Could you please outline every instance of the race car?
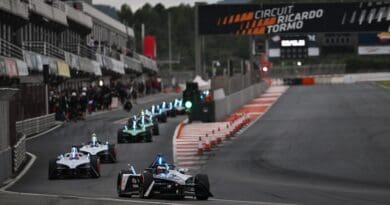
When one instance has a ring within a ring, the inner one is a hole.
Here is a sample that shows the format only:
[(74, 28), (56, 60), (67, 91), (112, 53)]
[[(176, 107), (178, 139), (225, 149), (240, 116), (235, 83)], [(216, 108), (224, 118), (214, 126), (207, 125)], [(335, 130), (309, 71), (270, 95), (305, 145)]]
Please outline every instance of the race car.
[(147, 113), (143, 111), (141, 113), (140, 119), (140, 123), (145, 125), (146, 128), (151, 129), (153, 135), (159, 135), (159, 127), (157, 119), (153, 117), (153, 115), (149, 112)]
[(55, 159), (50, 160), (49, 165), (48, 176), (49, 180), (64, 178), (100, 178), (100, 162), (99, 158), (95, 155), (85, 154), (78, 151), (76, 147), (72, 147), (70, 152), (59, 156)]
[(94, 132), (92, 135), (91, 141), (87, 143), (89, 144), (84, 144), (79, 148), (80, 152), (94, 156), (98, 156), (100, 160), (100, 162), (105, 163), (115, 163), (117, 160), (117, 154), (115, 144), (109, 144), (108, 142), (104, 143), (104, 144), (97, 140), (96, 134)]
[(117, 139), (118, 143), (122, 143), (147, 142), (152, 142), (152, 129), (147, 127), (145, 123), (140, 122), (137, 118), (137, 116), (133, 116), (135, 117), (129, 119), (128, 123), (122, 128), (119, 129), (117, 133)]
[(164, 101), (163, 101), (160, 106), (160, 108), (164, 114), (165, 112), (167, 116), (172, 117), (176, 117), (176, 111), (173, 106), (173, 103), (172, 102), (168, 103), (167, 103)]
[(186, 113), (186, 109), (183, 105), (183, 100), (175, 99), (173, 103), (173, 106), (176, 111), (176, 114), (181, 115), (187, 114)]
[(167, 113), (162, 111), (164, 110), (160, 108), (160, 105), (154, 106), (156, 105), (152, 105), (151, 109), (150, 110), (151, 116), (152, 116), (158, 120), (158, 122), (162, 122), (163, 123), (167, 122)]
[(186, 196), (192, 196), (199, 200), (207, 200), (208, 198), (213, 196), (210, 191), (210, 186), (208, 176), (203, 174), (198, 174), (194, 176), (185, 174), (189, 169), (175, 168), (175, 165), (169, 165), (162, 154), (158, 154), (150, 166), (144, 170), (143, 174), (136, 174), (134, 167), (129, 165), (129, 168), (123, 170), (118, 174), (117, 183), (117, 192), (120, 197), (132, 197), (133, 195), (137, 195), (142, 198), (150, 198), (154, 196), (165, 197), (172, 197), (182, 199)]

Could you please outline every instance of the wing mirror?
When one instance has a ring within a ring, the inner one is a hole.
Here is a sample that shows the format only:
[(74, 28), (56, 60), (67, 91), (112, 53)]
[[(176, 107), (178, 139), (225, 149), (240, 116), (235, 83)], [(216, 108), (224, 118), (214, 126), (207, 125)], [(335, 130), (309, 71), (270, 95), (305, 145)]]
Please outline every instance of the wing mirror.
[(58, 156), (57, 159), (60, 160), (64, 158), (64, 154), (63, 156), (62, 154)]

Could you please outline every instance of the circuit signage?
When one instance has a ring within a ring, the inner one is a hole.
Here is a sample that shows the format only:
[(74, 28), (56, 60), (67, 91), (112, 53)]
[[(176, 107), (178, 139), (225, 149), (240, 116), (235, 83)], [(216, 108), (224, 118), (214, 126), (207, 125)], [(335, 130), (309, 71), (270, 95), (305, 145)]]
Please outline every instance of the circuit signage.
[(296, 4), (237, 4), (233, 5), (225, 4), (199, 5), (198, 17), (199, 31), (199, 35), (213, 35), (222, 34), (245, 35), (258, 35), (284, 33), (311, 33), (334, 32), (370, 32), (389, 31), (390, 23), (390, 3), (366, 2), (365, 3), (357, 2), (355, 3), (318, 3)]

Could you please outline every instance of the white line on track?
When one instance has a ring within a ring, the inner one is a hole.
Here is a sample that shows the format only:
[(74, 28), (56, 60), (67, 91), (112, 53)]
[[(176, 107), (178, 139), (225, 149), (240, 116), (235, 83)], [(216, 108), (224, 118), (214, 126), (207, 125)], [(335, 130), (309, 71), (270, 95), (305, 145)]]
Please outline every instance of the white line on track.
[(209, 199), (211, 201), (215, 201), (228, 202), (238, 204), (250, 204), (267, 205), (293, 205), (295, 204), (287, 203), (282, 203), (268, 202), (252, 201), (235, 200), (221, 199), (215, 198)]
[(4, 191), (10, 187), (23, 177), (31, 167), (35, 161), (37, 157), (33, 154), (28, 152), (25, 153), (31, 157), (31, 159), (28, 163), (16, 178), (15, 178), (9, 183), (0, 189), (0, 191)]

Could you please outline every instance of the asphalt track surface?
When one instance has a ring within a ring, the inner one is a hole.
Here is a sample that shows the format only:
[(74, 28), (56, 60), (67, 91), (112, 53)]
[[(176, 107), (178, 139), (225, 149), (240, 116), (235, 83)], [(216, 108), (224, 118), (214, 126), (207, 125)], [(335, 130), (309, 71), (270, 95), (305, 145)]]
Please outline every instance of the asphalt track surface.
[[(135, 166), (136, 171), (138, 172), (147, 167), (152, 161), (157, 153), (164, 153), (170, 162), (172, 159), (172, 136), (179, 121), (185, 119), (184, 116), (173, 118), (168, 118), (168, 122), (160, 124), (160, 136), (153, 136), (153, 143), (117, 144), (118, 162), (114, 164), (101, 164), (101, 177), (98, 179), (80, 179), (58, 180), (48, 180), (48, 163), (50, 159), (55, 158), (59, 155), (70, 151), (71, 145), (79, 145), (90, 140), (90, 133), (95, 132), (101, 141), (109, 141), (116, 144), (117, 136), (116, 138), (117, 129), (124, 126), (113, 122), (131, 116), (126, 112), (121, 110), (107, 113), (93, 117), (85, 121), (80, 121), (76, 123), (72, 122), (67, 123), (62, 127), (43, 136), (28, 141), (27, 146), (27, 150), (38, 158), (25, 176), (8, 190), (12, 191), (45, 194), (54, 194), (82, 196), (116, 197), (116, 180), (118, 172), (122, 169), (127, 168), (129, 163)], [(150, 107), (151, 103), (134, 105), (133, 109), (131, 113), (139, 113), (141, 109)]]
[(209, 175), (215, 196), (222, 199), (304, 204), (390, 204), (390, 90), (382, 88), (370, 83), (365, 84), (333, 85), (299, 86), (291, 87), (261, 119), (240, 136), (227, 145), (209, 161), (204, 171)]
[[(183, 201), (150, 200), (156, 202), (183, 204), (269, 204), (262, 202), (301, 204), (390, 204), (390, 90), (368, 83), (364, 84), (300, 86), (291, 87), (263, 117), (242, 134), (224, 145), (208, 162), (202, 171), (209, 175), (212, 193), (216, 196), (205, 202), (188, 199)], [(157, 136), (152, 144), (119, 145), (119, 163), (114, 165), (107, 164), (102, 167), (102, 177), (98, 179), (48, 181), (47, 176), (48, 159), (68, 150), (69, 146), (87, 140), (87, 133), (95, 129), (98, 135), (113, 135), (118, 126), (111, 123), (126, 115), (119, 113), (99, 116), (89, 121), (76, 124), (69, 124), (64, 127), (28, 143), (28, 150), (37, 155), (38, 159), (29, 172), (9, 190), (13, 191), (94, 197), (104, 197), (116, 199), (115, 184), (117, 172), (130, 161), (134, 161), (138, 170), (146, 166), (156, 152), (166, 152), (171, 159), (171, 146), (174, 128), (180, 119), (171, 119), (169, 123), (160, 127), (164, 136)]]

